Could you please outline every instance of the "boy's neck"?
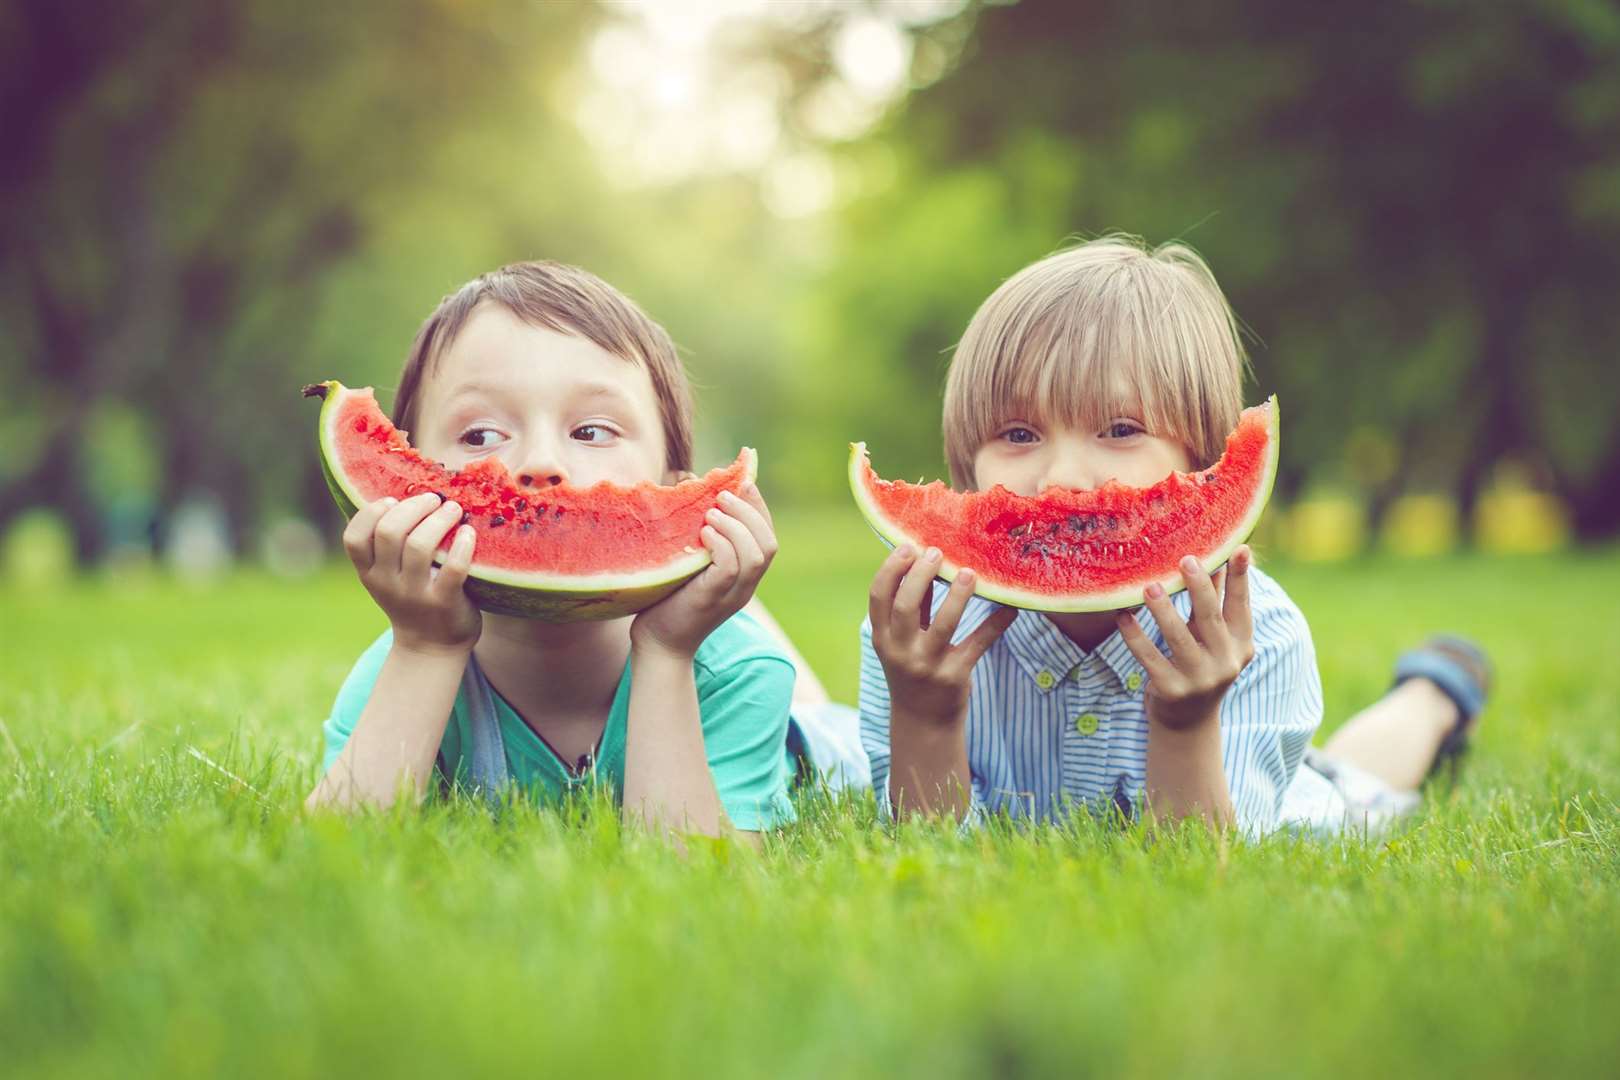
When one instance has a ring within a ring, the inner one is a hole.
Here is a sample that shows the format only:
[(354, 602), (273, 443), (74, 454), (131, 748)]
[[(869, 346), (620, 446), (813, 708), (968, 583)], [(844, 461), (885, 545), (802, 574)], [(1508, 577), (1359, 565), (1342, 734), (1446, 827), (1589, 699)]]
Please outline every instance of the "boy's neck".
[(1046, 616), (1060, 631), (1084, 651), (1090, 653), (1100, 646), (1107, 638), (1117, 631), (1114, 612), (1052, 613)]
[(491, 682), (526, 698), (525, 690), (543, 690), (548, 708), (564, 712), (611, 705), (630, 652), (630, 618), (560, 624), (485, 613), (475, 656)]

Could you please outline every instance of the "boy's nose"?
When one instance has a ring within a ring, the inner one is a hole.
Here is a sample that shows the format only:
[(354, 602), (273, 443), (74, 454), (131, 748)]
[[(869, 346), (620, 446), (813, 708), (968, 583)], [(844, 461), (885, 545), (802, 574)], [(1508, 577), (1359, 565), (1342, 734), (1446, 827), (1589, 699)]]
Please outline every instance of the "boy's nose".
[(568, 473), (561, 460), (561, 456), (553, 448), (541, 446), (524, 446), (518, 468), (513, 470), (521, 487), (542, 487), (559, 485), (567, 481)]
[(1091, 490), (1101, 485), (1108, 477), (1101, 475), (1100, 463), (1091, 460), (1087, 455), (1075, 453), (1058, 454), (1050, 461), (1040, 481), (1039, 491), (1054, 487), (1082, 490)]

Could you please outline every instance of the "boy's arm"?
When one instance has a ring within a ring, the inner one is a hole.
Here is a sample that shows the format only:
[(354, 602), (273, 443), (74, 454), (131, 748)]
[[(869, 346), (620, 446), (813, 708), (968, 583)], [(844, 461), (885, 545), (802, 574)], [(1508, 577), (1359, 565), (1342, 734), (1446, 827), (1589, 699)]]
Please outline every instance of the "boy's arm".
[[(700, 538), (712, 557), (710, 565), (666, 599), (639, 614), (632, 623), (631, 683), (623, 799), (624, 811), (664, 834), (697, 833), (717, 837), (730, 828), (708, 761), (693, 669), (697, 649), (712, 631), (746, 604), (778, 549), (766, 504), (755, 485), (749, 484), (741, 498), (724, 491), (718, 507), (709, 511)], [(748, 834), (750, 844), (759, 844), (757, 835)]]
[[(1192, 722), (1162, 722), (1166, 714), (1155, 714), (1155, 696), (1149, 686), (1149, 797), (1158, 813), (1185, 816), (1209, 805), (1227, 813), (1224, 819), (1253, 834), (1263, 834), (1276, 826), (1284, 794), (1322, 718), (1322, 688), (1311, 646), (1311, 631), (1300, 613), (1271, 581), (1251, 576), (1252, 554), (1245, 548), (1235, 552), (1226, 572), (1226, 597), (1219, 616), (1243, 660), (1241, 672), (1221, 695), (1212, 715), (1206, 702)], [(1209, 621), (1215, 589), (1201, 595), (1205, 602), (1204, 624), (1199, 622), (1200, 588), (1188, 588), (1193, 607), (1191, 624), (1178, 619), (1173, 609), (1154, 615), (1161, 625), (1196, 631), (1197, 638), (1185, 651), (1219, 653), (1222, 630)], [(1163, 656), (1144, 638), (1131, 647), (1140, 660), (1142, 642), (1162, 661)], [(1254, 589), (1263, 597), (1259, 609), (1249, 610)], [(1121, 627), (1129, 645), (1137, 626)], [(1176, 653), (1173, 635), (1166, 630), (1165, 643)]]
[[(470, 526), (458, 526), (462, 508), (433, 493), (424, 493), (402, 501), (388, 497), (359, 509), (344, 531), (344, 545), (362, 583), (392, 623), (393, 642), (350, 739), (305, 802), (307, 807), (351, 808), (359, 804), (390, 806), (406, 782), (418, 800), (424, 796), (465, 665), (481, 630), (481, 616), (463, 591), (476, 538)], [(433, 567), (444, 540), (454, 531), (454, 537), (438, 568)]]
[(707, 759), (691, 656), (673, 653), (661, 648), (633, 646), (623, 799), (626, 814), (634, 814), (658, 832), (689, 833), (718, 836), (729, 826)]
[(1000, 608), (956, 645), (950, 642), (973, 591), (974, 574), (961, 569), (937, 612), (929, 613), (929, 599), (941, 557), (936, 548), (918, 555), (908, 544), (899, 546), (876, 574), (868, 601), (873, 649), (880, 661), (887, 690), (888, 734), (887, 803), (897, 816), (948, 814), (960, 822), (971, 810), (971, 773), (966, 750), (967, 711), (972, 668), (1017, 615), (1012, 608)]
[(418, 801), (424, 797), (467, 660), (466, 653), (412, 651), (396, 643), (389, 650), (352, 735), (305, 802), (308, 808), (329, 807), (349, 810), (359, 805), (390, 806), (407, 783)]
[(1127, 645), (1148, 673), (1147, 712), (1149, 727), (1146, 773), (1148, 808), (1155, 816), (1173, 819), (1197, 816), (1220, 828), (1240, 823), (1223, 758), (1222, 708), (1225, 698), (1255, 654), (1248, 579), (1253, 555), (1242, 546), (1213, 581), (1191, 557), (1183, 561), (1182, 570), (1191, 601), (1192, 617), (1183, 622), (1158, 584), (1148, 586), (1145, 598), (1169, 649), (1168, 657), (1155, 646), (1132, 616), (1121, 611), (1117, 622)]

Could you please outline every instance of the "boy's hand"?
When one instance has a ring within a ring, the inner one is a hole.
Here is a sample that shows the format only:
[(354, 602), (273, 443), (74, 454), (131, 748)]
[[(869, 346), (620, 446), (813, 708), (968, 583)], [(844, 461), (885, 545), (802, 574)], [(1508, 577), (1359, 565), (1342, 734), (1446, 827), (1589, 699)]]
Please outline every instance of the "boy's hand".
[(914, 716), (947, 724), (959, 721), (966, 709), (973, 667), (1016, 617), (1016, 609), (1001, 607), (959, 644), (950, 642), (973, 590), (975, 575), (968, 569), (960, 570), (938, 612), (930, 618), (931, 586), (941, 562), (939, 550), (931, 548), (920, 556), (905, 543), (891, 553), (874, 578), (869, 599), (873, 646), (883, 666), (890, 693), (892, 714)]
[[(1116, 622), (1128, 647), (1149, 674), (1146, 702), (1149, 719), (1171, 729), (1186, 729), (1218, 716), (1221, 700), (1254, 655), (1248, 576), (1253, 554), (1246, 545), (1239, 547), (1225, 568), (1211, 578), (1191, 555), (1182, 560), (1181, 568), (1192, 603), (1192, 619), (1183, 622), (1158, 584), (1149, 585), (1145, 593), (1146, 605), (1156, 620), (1171, 654), (1167, 656), (1156, 647), (1129, 612), (1116, 612)], [(1219, 594), (1224, 585), (1224, 604)]]
[[(365, 588), (391, 621), (396, 646), (417, 652), (466, 653), (477, 642), (481, 628), (481, 613), (463, 591), (476, 538), (471, 526), (456, 527), (463, 513), (457, 502), (445, 502), (435, 493), (423, 493), (401, 501), (389, 497), (364, 506), (351, 519), (343, 535), (344, 546)], [(432, 565), (442, 541), (455, 528), (456, 535), (437, 572)]]
[(747, 603), (776, 553), (778, 546), (768, 508), (755, 483), (748, 483), (741, 498), (728, 491), (720, 494), (718, 506), (710, 510), (700, 538), (712, 556), (712, 563), (668, 597), (637, 615), (631, 625), (632, 648), (654, 648), (689, 661), (706, 637)]

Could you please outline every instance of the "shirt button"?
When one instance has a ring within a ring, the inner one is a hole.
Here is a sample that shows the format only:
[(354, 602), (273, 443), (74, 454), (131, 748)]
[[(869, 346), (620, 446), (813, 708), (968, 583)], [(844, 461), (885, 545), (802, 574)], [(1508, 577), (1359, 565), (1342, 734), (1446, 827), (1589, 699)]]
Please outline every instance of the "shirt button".
[(1092, 736), (1098, 729), (1099, 719), (1094, 713), (1083, 713), (1075, 718), (1075, 727), (1082, 736)]
[(1140, 673), (1134, 671), (1128, 674), (1125, 683), (1126, 687), (1130, 692), (1134, 693), (1140, 690), (1142, 683), (1142, 678)]
[(1039, 688), (1044, 691), (1052, 689), (1056, 682), (1056, 678), (1052, 672), (1048, 670), (1041, 670), (1036, 676), (1036, 682)]

